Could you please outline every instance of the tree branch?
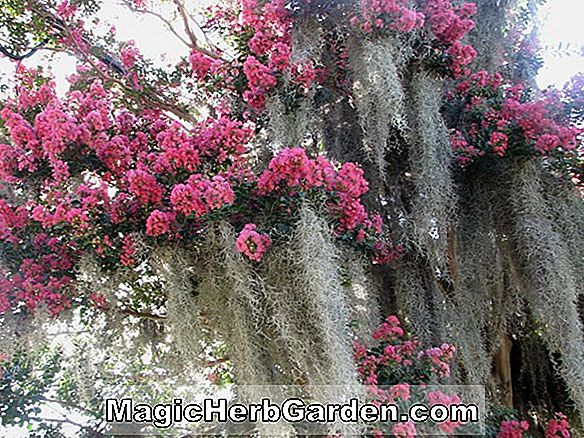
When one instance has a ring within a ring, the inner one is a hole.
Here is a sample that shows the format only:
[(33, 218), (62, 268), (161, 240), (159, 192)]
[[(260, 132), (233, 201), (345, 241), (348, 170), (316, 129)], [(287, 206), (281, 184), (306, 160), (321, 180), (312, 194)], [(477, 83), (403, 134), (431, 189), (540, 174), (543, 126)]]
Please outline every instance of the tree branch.
[(48, 41), (47, 38), (40, 43), (36, 46), (32, 48), (26, 53), (22, 55), (16, 55), (10, 52), (0, 43), (0, 53), (1, 53), (10, 59), (16, 61), (21, 61), (35, 54), (39, 49), (43, 48)]
[(38, 417), (31, 416), (31, 417), (26, 418), (31, 421), (35, 421), (41, 423), (46, 422), (53, 423), (66, 424), (70, 424), (80, 428), (89, 432), (90, 432), (92, 437), (104, 437), (103, 433), (100, 432), (89, 426), (87, 426), (69, 419), (58, 419)]
[(182, 37), (174, 28), (169, 20), (160, 14), (156, 12), (149, 10), (144, 10), (143, 13), (149, 14), (156, 17), (163, 22), (174, 35), (184, 44), (188, 47), (190, 47), (190, 46), (189, 42)]
[(130, 316), (145, 319), (156, 321), (162, 321), (166, 320), (166, 317), (164, 316), (147, 313), (135, 311), (130, 309), (122, 309), (121, 312)]
[(87, 38), (82, 36), (81, 42), (85, 47), (81, 47), (66, 23), (44, 7), (34, 0), (29, 3), (29, 9), (45, 19), (49, 25), (63, 36), (69, 39), (73, 42), (74, 46), (73, 54), (92, 66), (104, 80), (113, 82), (120, 86), (124, 91), (138, 101), (143, 103), (146, 107), (160, 109), (173, 114), (180, 119), (184, 120), (192, 125), (196, 124), (196, 120), (193, 115), (174, 104), (167, 101), (154, 93), (139, 93), (131, 87), (119, 79), (105, 73), (90, 57), (94, 57), (116, 74), (126, 75), (128, 71), (116, 58), (94, 45)]
[(187, 13), (184, 7), (182, 0), (173, 0), (182, 19), (184, 28), (190, 40), (190, 47), (194, 50), (198, 51), (206, 55), (215, 59), (223, 60), (220, 56), (210, 51), (199, 46), (197, 38), (191, 28), (189, 22), (189, 18)]
[(79, 411), (84, 412), (92, 416), (95, 416), (95, 413), (89, 410), (88, 409), (66, 401), (50, 398), (43, 396), (41, 396), (41, 400), (46, 402), (49, 403), (55, 403), (69, 409), (74, 409)]
[(183, 4), (181, 0), (173, 0), (182, 19), (185, 31), (187, 34), (191, 42), (191, 46), (193, 49), (198, 48), (198, 44), (197, 39), (189, 25), (188, 18)]

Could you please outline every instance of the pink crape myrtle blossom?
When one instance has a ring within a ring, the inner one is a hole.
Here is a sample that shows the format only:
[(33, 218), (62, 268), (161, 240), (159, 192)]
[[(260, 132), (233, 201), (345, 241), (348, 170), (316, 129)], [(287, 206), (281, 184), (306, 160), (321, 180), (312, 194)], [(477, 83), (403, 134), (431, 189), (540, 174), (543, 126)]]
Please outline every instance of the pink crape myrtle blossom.
[(504, 156), (508, 146), (508, 137), (506, 134), (496, 131), (491, 134), (489, 140), (490, 145), (492, 148), (494, 153), (500, 156)]
[(141, 203), (146, 204), (157, 204), (163, 199), (163, 188), (157, 181), (155, 176), (143, 170), (130, 171), (128, 175), (128, 182), (130, 191), (134, 194)]
[(556, 413), (552, 419), (547, 423), (545, 431), (545, 438), (571, 438), (570, 425), (565, 414), (561, 413)]
[[(388, 403), (408, 406), (407, 401), (425, 399), (429, 406), (439, 404), (448, 406), (461, 403), (460, 397), (455, 394), (449, 395), (437, 390), (433, 390), (427, 386), (430, 382), (439, 382), (448, 375), (450, 362), (452, 361), (455, 348), (447, 344), (435, 348), (423, 349), (418, 339), (406, 331), (397, 316), (391, 314), (381, 323), (373, 333), (370, 342), (364, 343), (358, 339), (354, 340), (354, 357), (360, 379), (368, 388), (369, 397), (376, 403)], [(380, 428), (386, 436), (413, 436), (417, 434), (425, 434), (425, 430), (413, 428), (406, 423), (400, 423)], [(459, 430), (461, 423), (444, 422), (436, 425), (446, 434), (451, 434)]]
[(451, 143), (458, 163), (464, 167), (480, 158), (507, 158), (531, 156), (566, 160), (578, 156), (577, 149), (582, 137), (582, 128), (570, 122), (565, 113), (569, 106), (569, 96), (549, 92), (545, 93), (537, 100), (528, 99), (529, 93), (522, 84), (511, 84), (503, 80), (502, 75), (480, 71), (466, 78), (449, 97), (452, 102), (463, 106), (464, 114), (468, 114), (465, 123), (456, 130), (451, 130)]
[(524, 433), (529, 429), (529, 425), (527, 421), (508, 420), (501, 423), (497, 436), (497, 438), (522, 438)]
[(391, 429), (392, 434), (396, 437), (401, 438), (409, 438), (417, 436), (416, 426), (411, 420), (407, 422), (400, 422), (393, 425)]
[[(177, 244), (205, 238), (205, 232), (215, 220), (225, 220), (241, 231), (236, 248), (252, 260), (260, 262), (271, 244), (270, 233), (283, 224), (270, 222), (272, 212), (279, 209), (280, 217), (293, 217), (303, 198), (316, 196), (323, 201), (323, 212), (334, 227), (334, 235), (347, 244), (355, 245), (378, 263), (389, 263), (394, 257), (393, 247), (383, 241), (383, 218), (367, 211), (361, 199), (369, 189), (361, 168), (353, 163), (335, 164), (324, 155), (309, 157), (303, 148), (287, 148), (276, 154), (266, 168), (259, 167), (250, 147), (257, 130), (255, 113), (246, 109), (242, 114), (229, 107), (230, 98), (223, 96), (212, 115), (187, 126), (158, 109), (146, 109), (126, 104), (120, 89), (93, 77), (93, 68), (81, 65), (71, 79), (71, 89), (61, 97), (56, 94), (54, 81), (42, 77), (40, 72), (19, 67), (18, 97), (8, 100), (0, 111), (6, 134), (4, 143), (0, 145), (0, 184), (33, 184), (38, 195), (15, 206), (0, 199), (0, 239), (15, 255), (1, 285), (1, 312), (46, 305), (54, 315), (72, 306), (92, 303), (85, 291), (76, 289), (76, 269), (82, 254), (91, 253), (104, 270), (135, 269), (140, 262), (137, 242), (141, 240), (169, 240)], [(275, 0), (261, 6), (247, 1), (239, 25), (254, 31), (255, 39), (246, 42), (250, 51), (234, 64), (197, 51), (191, 54), (191, 67), (196, 80), (209, 81), (212, 77), (238, 79), (261, 100), (286, 76), (301, 94), (309, 91), (320, 73), (314, 64), (306, 60), (291, 62), (291, 20), (283, 2)], [(132, 72), (141, 62), (140, 53), (129, 43), (121, 54), (123, 66)], [(251, 221), (262, 216), (265, 232), (260, 233)], [(82, 43), (80, 32), (70, 37)], [(29, 250), (33, 245), (39, 249), (32, 257)]]
[[(429, 406), (440, 405), (448, 407), (452, 405), (457, 405), (461, 404), (461, 400), (459, 396), (455, 394), (451, 395), (446, 394), (439, 391), (431, 391), (426, 394), (426, 399), (428, 402)], [(457, 429), (462, 425), (458, 422), (445, 421), (438, 424), (438, 426), (443, 432), (447, 434), (451, 434), (455, 433)]]
[(312, 59), (302, 59), (295, 61), (291, 60), (292, 46), (292, 34), (293, 24), (290, 13), (283, 0), (271, 0), (261, 5), (253, 0), (243, 0), (238, 10), (231, 7), (219, 6), (211, 9), (212, 18), (206, 23), (208, 27), (218, 29), (229, 38), (244, 35), (243, 44), (236, 46), (239, 53), (238, 61), (230, 62), (213, 59), (209, 56), (196, 51), (191, 53), (190, 60), (193, 76), (200, 81), (204, 80), (213, 82), (224, 92), (230, 93), (234, 92), (239, 93), (248, 106), (257, 113), (264, 112), (267, 97), (282, 83), (284, 78), (290, 78), (301, 94), (307, 93), (317, 83), (318, 75), (323, 72)]
[(171, 230), (171, 226), (175, 219), (175, 214), (171, 212), (165, 212), (158, 210), (154, 210), (148, 217), (146, 224), (146, 234), (154, 237), (166, 234)]
[(466, 74), (468, 65), (473, 61), (477, 54), (473, 47), (460, 41), (474, 28), (474, 21), (469, 18), (476, 13), (476, 5), (472, 3), (464, 3), (456, 8), (450, 0), (428, 0), (418, 11), (414, 2), (407, 0), (360, 0), (360, 16), (355, 15), (349, 19), (350, 24), (366, 33), (373, 33), (392, 32), (407, 33), (424, 28), (427, 36), (437, 53), (444, 54), (443, 58), (447, 60), (445, 65), (455, 78)]
[(249, 223), (242, 230), (236, 240), (236, 250), (247, 256), (251, 260), (259, 262), (271, 245), (272, 242), (270, 238), (267, 234), (257, 232), (257, 228), (255, 224)]

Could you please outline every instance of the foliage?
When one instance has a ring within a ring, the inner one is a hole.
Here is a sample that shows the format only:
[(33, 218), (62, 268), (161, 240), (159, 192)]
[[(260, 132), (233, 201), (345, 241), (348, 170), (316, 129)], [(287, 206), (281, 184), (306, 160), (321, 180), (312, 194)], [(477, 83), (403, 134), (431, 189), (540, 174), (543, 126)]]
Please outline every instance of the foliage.
[(366, 33), (374, 31), (381, 33), (389, 31), (408, 33), (419, 29), (417, 55), (421, 62), (427, 63), (429, 67), (441, 74), (457, 77), (464, 73), (467, 65), (471, 63), (477, 53), (471, 45), (461, 43), (461, 39), (475, 26), (471, 18), (476, 11), (476, 5), (472, 3), (464, 3), (456, 7), (448, 0), (432, 0), (424, 2), (414, 2), (390, 0), (380, 1), (360, 0), (361, 17), (353, 16), (350, 23), (359, 27)]
[(377, 262), (389, 263), (397, 253), (381, 241), (381, 217), (369, 217), (360, 199), (369, 189), (360, 169), (349, 162), (337, 169), (325, 158), (310, 159), (302, 149), (285, 149), (272, 159), (266, 170), (255, 174), (247, 145), (253, 136), (252, 125), (223, 116), (202, 121), (191, 132), (157, 112), (136, 113), (113, 103), (118, 95), (114, 90), (106, 90), (97, 78), (85, 89), (72, 89), (62, 101), (56, 96), (51, 81), (46, 81), (37, 89), (33, 84), (40, 79), (35, 72), (21, 72), (29, 82), (21, 84), (18, 101), (8, 105), (2, 111), (6, 131), (13, 143), (2, 145), (2, 180), (14, 194), (27, 185), (27, 198), (11, 203), (2, 199), (2, 230), (3, 246), (10, 256), (10, 265), (4, 268), (2, 311), (24, 305), (31, 310), (44, 301), (53, 315), (74, 304), (86, 304), (89, 297), (77, 296), (74, 289), (75, 269), (83, 253), (93, 252), (106, 270), (137, 265), (136, 237), (140, 235), (151, 238), (152, 242), (200, 242), (208, 225), (225, 218), (241, 230), (252, 218), (269, 231), (278, 236), (286, 235), (301, 200), (310, 197), (323, 200), (340, 240), (354, 243), (374, 256)]
[(571, 102), (578, 98), (548, 90), (542, 97), (536, 100), (532, 99), (535, 90), (525, 89), (521, 82), (514, 85), (506, 81), (498, 74), (489, 75), (485, 70), (472, 75), (459, 84), (447, 105), (446, 111), (462, 108), (458, 115), (457, 129), (452, 130), (452, 142), (458, 163), (465, 167), (472, 161), (504, 159), (517, 159), (535, 156), (543, 156), (552, 168), (565, 171), (568, 177), (580, 182), (582, 178), (582, 158), (580, 145), (582, 130), (571, 121)]
[[(355, 357), (361, 379), (368, 387), (368, 391), (374, 402), (397, 404), (402, 407), (410, 400), (422, 401), (431, 406), (439, 403), (447, 406), (461, 402), (459, 395), (444, 393), (431, 386), (425, 390), (425, 385), (435, 384), (450, 375), (450, 364), (456, 349), (447, 344), (432, 348), (423, 348), (418, 339), (405, 331), (396, 315), (391, 315), (373, 332), (371, 344), (362, 345), (357, 339), (355, 343)], [(428, 425), (417, 425), (402, 422), (389, 425), (385, 424), (377, 425), (378, 429), (374, 431), (374, 436), (384, 436), (384, 432), (390, 436), (414, 436), (421, 433), (428, 433), (423, 431)], [(444, 433), (452, 433), (464, 425), (446, 422), (437, 425)], [(462, 429), (457, 433), (463, 433)]]
[[(425, 401), (430, 406), (439, 403), (445, 406), (461, 403), (461, 397), (456, 394), (446, 394), (431, 387), (450, 375), (450, 364), (453, 360), (456, 350), (452, 345), (444, 344), (439, 347), (424, 349), (415, 335), (406, 332), (397, 316), (391, 315), (375, 330), (369, 343), (363, 344), (357, 339), (354, 344), (355, 356), (361, 380), (368, 386), (369, 396), (378, 403), (389, 403), (406, 406), (409, 400)], [(528, 433), (530, 426), (528, 421), (518, 419), (517, 413), (511, 409), (492, 409), (486, 421), (486, 436), (500, 438), (521, 438), (534, 436)], [(384, 424), (372, 432), (375, 437), (391, 436), (409, 437), (426, 433), (427, 424), (417, 425), (410, 423), (397, 423), (390, 425)], [(544, 426), (545, 438), (569, 438), (571, 435), (569, 422), (563, 413), (555, 413)], [(444, 434), (467, 434), (472, 432), (465, 424), (445, 422), (437, 425)]]
[(2, 362), (1, 373), (1, 388), (0, 392), (3, 401), (1, 415), (3, 425), (23, 425), (29, 417), (34, 416), (40, 412), (38, 404), (44, 399), (46, 388), (53, 380), (59, 369), (60, 356), (58, 352), (39, 351), (34, 354), (24, 352), (20, 352), (9, 359), (5, 358)]

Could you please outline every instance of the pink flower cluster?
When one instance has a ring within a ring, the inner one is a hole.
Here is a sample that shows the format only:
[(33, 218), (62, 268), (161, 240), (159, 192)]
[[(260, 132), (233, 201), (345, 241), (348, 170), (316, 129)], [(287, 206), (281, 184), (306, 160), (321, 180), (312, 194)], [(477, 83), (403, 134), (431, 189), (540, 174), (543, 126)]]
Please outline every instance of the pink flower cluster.
[[(459, 396), (455, 394), (451, 395), (446, 394), (439, 391), (431, 391), (426, 394), (426, 399), (428, 402), (429, 406), (441, 405), (448, 407), (461, 404), (461, 400)], [(463, 424), (460, 422), (444, 421), (437, 426), (446, 434), (453, 434)]]
[(3, 199), (0, 199), (0, 240), (6, 241), (15, 244), (19, 242), (18, 232), (29, 222), (29, 210), (24, 206), (15, 207)]
[(130, 192), (135, 195), (138, 200), (143, 204), (157, 204), (162, 200), (164, 191), (162, 186), (157, 181), (155, 176), (145, 170), (131, 170), (128, 175), (128, 187)]
[[(472, 46), (461, 42), (462, 38), (474, 27), (474, 21), (469, 18), (477, 11), (474, 3), (465, 3), (455, 8), (449, 0), (428, 0), (424, 5), (421, 11), (416, 11), (413, 2), (409, 0), (360, 0), (360, 17), (354, 15), (350, 20), (351, 25), (358, 27), (365, 32), (388, 30), (404, 33), (423, 28), (426, 23), (428, 36), (438, 55), (446, 55), (448, 62), (448, 69), (454, 77), (458, 77), (466, 73), (466, 66), (470, 64), (477, 54)], [(436, 60), (442, 57), (437, 55)]]
[(376, 330), (373, 335), (374, 344), (381, 353), (376, 355), (369, 353), (367, 347), (358, 341), (354, 342), (355, 357), (359, 364), (359, 372), (364, 377), (366, 384), (378, 385), (377, 374), (380, 368), (388, 365), (410, 367), (416, 364), (427, 364), (429, 371), (441, 378), (448, 376), (450, 369), (448, 364), (452, 359), (456, 349), (446, 343), (439, 347), (421, 350), (417, 339), (408, 337), (401, 325), (398, 318), (394, 316), (389, 316)]
[(190, 176), (185, 184), (178, 184), (173, 187), (170, 196), (170, 201), (175, 211), (186, 216), (192, 215), (197, 218), (207, 213), (212, 210), (220, 208), (226, 205), (231, 205), (235, 200), (235, 195), (230, 184), (224, 177), (217, 175), (210, 179), (206, 179), (198, 174)]
[(260, 176), (258, 182), (258, 190), (260, 194), (264, 195), (279, 189), (283, 189), (308, 190), (315, 187), (325, 187), (332, 189), (334, 182), (336, 172), (332, 165), (322, 157), (316, 160), (310, 159), (303, 148), (285, 148), (269, 162), (268, 168)]
[(22, 62), (16, 68), (15, 77), (17, 84), (18, 95), (17, 100), (18, 108), (22, 110), (31, 109), (38, 105), (45, 106), (56, 97), (55, 89), (55, 83), (51, 78), (43, 77), (41, 69), (30, 69), (25, 67)]
[(223, 163), (228, 160), (232, 161), (236, 161), (248, 151), (248, 145), (253, 137), (255, 128), (253, 123), (234, 120), (226, 116), (223, 116), (216, 119), (210, 118), (199, 125), (196, 129), (196, 146), (203, 157)]
[[(73, 279), (70, 272), (77, 258), (74, 247), (68, 244), (64, 244), (57, 239), (41, 232), (33, 236), (30, 242), (30, 248), (36, 255), (35, 259), (24, 256), (19, 258), (17, 268), (11, 273), (5, 268), (0, 269), (0, 313), (4, 313), (12, 308), (24, 308), (28, 310), (33, 310), (41, 303), (45, 304), (51, 315), (55, 315), (71, 306), (74, 289), (71, 286)], [(18, 255), (23, 243), (14, 244), (14, 254)]]
[(189, 59), (193, 74), (195, 78), (200, 79), (205, 79), (208, 75), (212, 75), (216, 73), (221, 65), (221, 61), (210, 57), (210, 56), (196, 50), (190, 53)]
[(394, 315), (389, 315), (375, 331), (372, 335), (373, 339), (386, 342), (394, 341), (404, 336), (405, 332), (401, 325), (400, 320)]
[(128, 235), (123, 238), (122, 243), (122, 253), (120, 257), (121, 263), (125, 266), (130, 266), (135, 265), (136, 261), (135, 257), (137, 253), (137, 249), (134, 241), (131, 236)]
[[(381, 235), (382, 221), (380, 216), (370, 217), (361, 201), (361, 197), (368, 191), (368, 183), (363, 177), (363, 170), (353, 163), (344, 163), (337, 171), (332, 164), (322, 156), (312, 159), (307, 156), (305, 150), (301, 148), (284, 148), (269, 164), (268, 169), (261, 173), (258, 180), (258, 192), (261, 196), (284, 192), (292, 195), (300, 191), (308, 191), (316, 188), (321, 189), (330, 194), (329, 210), (337, 218), (339, 225), (336, 232), (340, 233), (355, 232), (357, 241), (364, 241), (368, 235)], [(380, 243), (376, 248), (379, 255), (379, 261), (388, 260), (392, 249)]]
[(243, 70), (249, 85), (249, 89), (244, 91), (244, 98), (254, 109), (259, 110), (263, 109), (265, 102), (265, 96), (269, 90), (276, 86), (277, 80), (272, 69), (258, 61), (254, 56), (249, 56), (243, 64)]
[[(402, 366), (406, 368), (412, 367), (417, 359), (417, 353), (419, 349), (419, 343), (417, 339), (408, 337), (402, 327), (398, 318), (394, 315), (390, 316), (378, 327), (373, 335), (373, 344), (382, 353), (375, 353), (366, 345), (361, 343), (357, 340), (354, 341), (354, 356), (358, 366), (358, 371), (365, 384), (375, 386), (387, 383), (379, 381), (379, 374), (384, 367), (391, 367)], [(377, 396), (382, 396), (382, 393), (378, 393)]]
[(523, 433), (529, 429), (529, 425), (527, 421), (508, 420), (501, 423), (497, 436), (497, 438), (523, 438)]
[(490, 134), (489, 140), (489, 144), (495, 154), (499, 156), (504, 156), (508, 146), (508, 136), (501, 132), (496, 131)]
[(456, 159), (459, 165), (462, 166), (468, 165), (475, 157), (484, 156), (486, 152), (478, 149), (467, 141), (463, 133), (453, 128), (450, 132), (450, 138), (452, 150), (454, 151)]
[(469, 115), (462, 118), (466, 122), (460, 130), (452, 131), (451, 138), (452, 146), (457, 155), (457, 159), (461, 165), (467, 165), (475, 158), (485, 156), (497, 157), (538, 155), (571, 154), (577, 149), (582, 129), (570, 124), (564, 113), (564, 105), (557, 94), (548, 93), (538, 100), (532, 101), (528, 100), (529, 95), (520, 84), (513, 85), (503, 81), (499, 74), (492, 75), (482, 71), (472, 75), (460, 84), (451, 99), (458, 105), (462, 101), (464, 114)]
[(454, 346), (447, 344), (442, 344), (441, 346), (428, 349), (420, 352), (417, 359), (424, 360), (429, 360), (430, 365), (432, 372), (436, 374), (440, 377), (448, 377), (450, 374), (450, 363), (456, 351)]
[(161, 153), (148, 157), (152, 165), (153, 170), (159, 173), (172, 172), (179, 172), (183, 170), (190, 172), (195, 172), (201, 163), (201, 156), (202, 151), (199, 144), (204, 142), (198, 142), (196, 138), (188, 133), (177, 123), (171, 123), (167, 126), (161, 121), (154, 126), (157, 130), (155, 137), (157, 143), (161, 149)]
[(561, 413), (556, 413), (552, 419), (548, 423), (545, 430), (545, 438), (571, 438), (570, 425), (565, 414)]
[(455, 78), (467, 73), (465, 66), (471, 63), (477, 54), (473, 47), (467, 44), (463, 44), (461, 40), (468, 32), (474, 28), (475, 23), (471, 18), (476, 12), (476, 7), (475, 3), (463, 3), (458, 7), (454, 7), (450, 0), (428, 0), (423, 10), (431, 30), (438, 43), (449, 57), (450, 61), (450, 69)]
[[(262, 5), (255, 0), (243, 0), (239, 11), (231, 6), (215, 8), (212, 12), (213, 17), (207, 25), (220, 30), (230, 36), (245, 35), (244, 44), (239, 44), (236, 48), (239, 52), (238, 60), (231, 62), (215, 60), (199, 52), (193, 52), (190, 58), (193, 74), (197, 79), (208, 81), (212, 78), (216, 83), (216, 88), (227, 92), (238, 91), (251, 108), (259, 112), (264, 109), (267, 95), (278, 85), (280, 78), (287, 76), (298, 86), (300, 91), (305, 92), (316, 82), (319, 71), (312, 60), (300, 60), (294, 63), (291, 59), (291, 42), (292, 20), (283, 0), (272, 0)], [(241, 79), (245, 79), (243, 86)]]
[[(571, 438), (570, 425), (565, 414), (558, 412), (548, 421), (545, 427), (545, 438)], [(514, 419), (510, 419), (501, 422), (497, 436), (497, 438), (523, 438), (525, 432), (529, 431), (529, 423), (526, 421), (521, 421)]]
[(135, 66), (135, 65), (142, 57), (139, 51), (135, 45), (134, 41), (129, 41), (120, 51), (120, 59), (123, 66), (129, 69)]
[(66, 20), (69, 20), (75, 16), (77, 12), (77, 6), (73, 3), (75, 2), (70, 2), (67, 0), (63, 0), (57, 7), (57, 14), (62, 18)]
[[(426, 399), (429, 406), (440, 404), (447, 406), (461, 403), (460, 397), (455, 394), (449, 395), (437, 390), (424, 389), (433, 375), (440, 379), (446, 376), (443, 361), (451, 361), (454, 348), (445, 344), (440, 348), (423, 350), (419, 341), (405, 331), (397, 317), (391, 315), (373, 332), (371, 344), (363, 344), (357, 340), (354, 341), (354, 355), (360, 377), (367, 386), (374, 403), (407, 405), (406, 401)], [(384, 432), (378, 429), (374, 436), (414, 436), (422, 432), (409, 423), (396, 423)], [(444, 422), (437, 425), (446, 434), (454, 433), (464, 424), (452, 422)], [(432, 356), (436, 362), (427, 359)]]
[(245, 255), (250, 259), (259, 262), (271, 245), (272, 242), (268, 234), (257, 232), (257, 228), (255, 224), (247, 223), (236, 239), (236, 250)]
[(452, 3), (448, 0), (428, 0), (425, 4), (423, 11), (434, 35), (440, 43), (446, 46), (450, 46), (465, 36), (475, 25), (474, 21), (470, 19), (476, 12), (476, 3), (463, 3), (458, 7), (453, 7)]
[(449, 56), (451, 64), (450, 69), (455, 79), (468, 73), (468, 69), (465, 67), (473, 61), (477, 54), (476, 50), (470, 45), (461, 43), (460, 41), (455, 41), (448, 49), (446, 52)]
[[(81, 185), (72, 195), (81, 199), (76, 201), (81, 207), (72, 207), (65, 202), (66, 198), (63, 194), (47, 192), (44, 201), (49, 204), (59, 200), (55, 208), (50, 208), (30, 202), (24, 206), (13, 208), (2, 199), (0, 203), (0, 239), (14, 245), (15, 254), (19, 254), (22, 248), (22, 239), (30, 238), (30, 231), (24, 230), (25, 226), (33, 227), (31, 231), (37, 228), (33, 224), (38, 223), (49, 232), (53, 232), (53, 227), (62, 227), (63, 222), (78, 230), (71, 235), (57, 235), (60, 237), (50, 237), (43, 233), (32, 235), (34, 248), (37, 259), (23, 258), (18, 268), (12, 271), (18, 274), (6, 275), (0, 286), (2, 307), (1, 312), (6, 311), (10, 305), (18, 306), (22, 304), (33, 310), (41, 301), (48, 305), (50, 311), (55, 314), (68, 307), (71, 302), (66, 292), (70, 292), (71, 272), (75, 259), (69, 249), (75, 249), (75, 242), (68, 240), (80, 233), (84, 237), (89, 230), (89, 216), (86, 210), (93, 211), (108, 204), (104, 202), (102, 190)], [(131, 241), (126, 237), (123, 242), (122, 264), (128, 265), (132, 263), (131, 257), (136, 253)], [(107, 234), (95, 249), (97, 254), (102, 254), (113, 246)]]
[(407, 33), (417, 28), (421, 28), (424, 23), (424, 15), (414, 10), (409, 0), (360, 0), (361, 19), (355, 16), (351, 18), (351, 25), (358, 25), (364, 32), (371, 32), (374, 28), (381, 29), (388, 29), (400, 32)]
[(146, 234), (153, 237), (161, 236), (170, 232), (176, 217), (175, 213), (171, 212), (166, 212), (159, 210), (154, 210), (148, 217), (146, 223)]
[(99, 309), (105, 309), (108, 307), (108, 303), (106, 297), (103, 295), (99, 293), (95, 292), (93, 292), (88, 297), (91, 304), (94, 308)]

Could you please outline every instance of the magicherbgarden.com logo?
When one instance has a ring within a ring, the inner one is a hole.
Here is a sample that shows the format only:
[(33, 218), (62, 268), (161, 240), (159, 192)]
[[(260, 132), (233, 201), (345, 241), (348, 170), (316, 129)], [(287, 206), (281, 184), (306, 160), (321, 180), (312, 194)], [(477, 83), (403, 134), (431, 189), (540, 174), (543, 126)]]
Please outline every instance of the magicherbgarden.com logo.
[(419, 403), (412, 403), (406, 408), (403, 403), (378, 403), (364, 402), (356, 397), (346, 399), (343, 403), (324, 403), (308, 402), (296, 396), (276, 401), (269, 398), (263, 398), (257, 403), (238, 403), (226, 398), (205, 398), (195, 403), (186, 403), (183, 399), (177, 398), (168, 403), (149, 404), (137, 402), (131, 398), (109, 399), (105, 400), (105, 418), (108, 423), (124, 423), (141, 424), (160, 429), (167, 429), (178, 424), (228, 424), (232, 425), (249, 424), (267, 425), (287, 423), (293, 426), (303, 424), (309, 435), (311, 425), (315, 425), (315, 435), (319, 427), (328, 424), (340, 424), (369, 426), (382, 423), (429, 424), (439, 427), (450, 424), (479, 425), (482, 413), (480, 405), (472, 403), (435, 404)]

